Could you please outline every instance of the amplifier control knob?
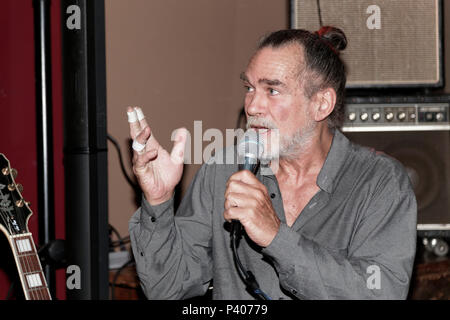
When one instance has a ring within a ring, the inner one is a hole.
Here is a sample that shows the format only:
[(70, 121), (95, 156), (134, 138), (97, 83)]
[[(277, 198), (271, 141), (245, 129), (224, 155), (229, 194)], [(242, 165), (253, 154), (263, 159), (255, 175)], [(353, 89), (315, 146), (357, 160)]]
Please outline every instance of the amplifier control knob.
[(398, 115), (398, 119), (401, 121), (405, 120), (406, 118), (406, 113), (404, 112), (400, 112)]
[(380, 118), (380, 113), (378, 112), (376, 112), (372, 114), (372, 118), (374, 121), (378, 121)]
[(389, 113), (386, 113), (385, 118), (386, 116), (386, 120), (391, 121), (393, 120), (394, 116), (395, 115), (391, 112), (387, 112)]
[(369, 116), (367, 112), (363, 112), (360, 117), (362, 121), (367, 121), (369, 117)]
[(348, 116), (348, 119), (351, 121), (355, 121), (356, 119), (356, 113), (354, 112), (350, 112)]
[(443, 113), (440, 112), (436, 114), (436, 120), (438, 121), (442, 121), (444, 120), (444, 116)]

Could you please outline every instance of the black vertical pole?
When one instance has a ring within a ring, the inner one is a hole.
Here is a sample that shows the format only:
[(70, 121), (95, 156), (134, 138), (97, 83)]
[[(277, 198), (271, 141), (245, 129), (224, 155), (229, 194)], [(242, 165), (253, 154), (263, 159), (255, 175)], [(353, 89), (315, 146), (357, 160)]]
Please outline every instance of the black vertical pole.
[[(39, 234), (39, 245), (47, 244), (55, 238), (54, 224), (54, 184), (53, 161), (52, 107), (51, 53), (50, 24), (50, 0), (33, 0), (34, 18), (35, 60), (36, 99), (37, 149), (38, 177), (38, 212)], [(55, 297), (55, 279), (54, 268), (49, 265), (44, 265), (44, 271), (51, 295)]]
[(64, 130), (64, 149), (66, 216), (66, 243), (68, 264), (79, 266), (81, 273), (81, 288), (67, 288), (67, 299), (108, 299), (108, 255), (109, 251), (107, 198), (107, 151), (106, 106), (105, 23), (103, 0), (61, 0), (62, 29)]

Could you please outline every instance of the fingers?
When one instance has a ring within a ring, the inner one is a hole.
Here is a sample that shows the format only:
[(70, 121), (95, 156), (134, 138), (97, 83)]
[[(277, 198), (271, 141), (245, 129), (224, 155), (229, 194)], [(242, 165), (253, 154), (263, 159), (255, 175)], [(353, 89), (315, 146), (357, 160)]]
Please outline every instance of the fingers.
[(253, 196), (257, 192), (261, 192), (253, 186), (241, 181), (236, 180), (230, 181), (230, 179), (227, 183), (225, 193), (225, 197), (226, 199), (229, 195), (231, 193), (248, 194)]
[(155, 158), (156, 158), (158, 154), (158, 150), (156, 149), (152, 149), (154, 150), (147, 151), (141, 154), (139, 154), (135, 153), (133, 170), (134, 169), (134, 174), (138, 174), (146, 170), (146, 165)]
[(147, 127), (148, 127), (148, 124), (143, 113), (142, 109), (139, 107), (128, 107), (127, 110), (127, 114), (128, 120), (130, 127), (130, 133), (131, 137), (133, 140), (138, 136), (141, 131)]
[(267, 188), (250, 172), (246, 170), (242, 171), (238, 171), (231, 176), (227, 182), (227, 191), (243, 193), (248, 193), (253, 194), (257, 193), (261, 196), (267, 194)]
[[(224, 204), (225, 210), (224, 215), (225, 219), (235, 219), (240, 220), (239, 214), (243, 212), (247, 212), (246, 219), (248, 217), (249, 210), (256, 209), (267, 201), (263, 199), (268, 198), (266, 187), (261, 184), (249, 184), (246, 175), (254, 175), (249, 172), (245, 173), (239, 172), (231, 176), (227, 183), (224, 197), (226, 198)], [(254, 183), (253, 179), (251, 182)]]
[(133, 140), (139, 135), (142, 130), (140, 123), (138, 120), (138, 116), (136, 111), (135, 108), (129, 107), (127, 109), (127, 115), (130, 128), (130, 135)]
[(151, 128), (147, 127), (145, 129), (140, 132), (134, 140), (133, 143), (133, 152), (136, 153), (140, 154), (146, 152), (144, 151), (149, 151), (157, 148), (151, 148), (146, 145), (151, 133), (150, 134), (150, 129)]
[[(155, 138), (147, 122), (143, 112), (140, 107), (128, 107), (127, 110), (128, 121), (130, 126), (130, 135), (132, 139), (137, 141), (140, 144), (146, 145), (146, 151), (157, 149), (159, 148), (159, 144)], [(148, 130), (145, 134), (145, 138), (138, 138), (144, 130)]]
[[(156, 157), (157, 148), (151, 148), (148, 146), (146, 144), (149, 138), (150, 134), (150, 129), (151, 128), (147, 127), (134, 139), (133, 146), (133, 155), (134, 153), (133, 159), (134, 165), (140, 167), (145, 165), (151, 159), (146, 159), (149, 157), (149, 153), (153, 153)], [(136, 143), (142, 145), (144, 145), (144, 149), (142, 151), (138, 151), (134, 148), (134, 144)]]
[(136, 107), (134, 108), (137, 115), (138, 120), (141, 127), (143, 129), (149, 126), (148, 125), (148, 124), (145, 117), (143, 112), (141, 108), (140, 107)]
[(255, 202), (257, 202), (254, 198), (250, 198), (245, 195), (241, 193), (231, 192), (229, 192), (225, 197), (225, 201), (224, 206), (226, 210), (234, 207), (238, 207), (242, 208), (247, 207), (254, 207), (258, 204)]
[(230, 222), (233, 220), (238, 220), (242, 223), (244, 218), (248, 218), (249, 214), (248, 209), (237, 207), (230, 207), (224, 211), (224, 219), (229, 222)]
[(262, 190), (265, 186), (258, 180), (254, 174), (247, 170), (243, 170), (235, 173), (229, 178), (228, 182), (235, 181), (239, 181), (253, 186), (258, 188)]
[(181, 128), (177, 130), (175, 134), (174, 145), (171, 152), (171, 158), (173, 162), (179, 164), (184, 162), (184, 155), (187, 137), (187, 131), (185, 128)]

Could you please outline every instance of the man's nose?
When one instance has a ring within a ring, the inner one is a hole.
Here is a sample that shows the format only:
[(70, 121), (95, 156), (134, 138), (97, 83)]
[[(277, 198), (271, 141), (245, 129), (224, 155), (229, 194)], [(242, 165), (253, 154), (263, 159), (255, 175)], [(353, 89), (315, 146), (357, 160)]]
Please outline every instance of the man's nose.
[(260, 116), (265, 114), (267, 109), (267, 103), (264, 98), (261, 94), (254, 93), (251, 97), (248, 98), (246, 106), (246, 111), (248, 116)]

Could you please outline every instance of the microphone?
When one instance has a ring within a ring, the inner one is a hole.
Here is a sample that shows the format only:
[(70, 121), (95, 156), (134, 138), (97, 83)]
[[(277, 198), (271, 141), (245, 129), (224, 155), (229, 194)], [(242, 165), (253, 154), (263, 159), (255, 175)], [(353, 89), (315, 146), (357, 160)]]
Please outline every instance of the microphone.
[[(259, 165), (259, 160), (263, 153), (263, 148), (264, 144), (261, 140), (256, 130), (250, 128), (244, 135), (237, 146), (239, 170), (248, 170), (254, 174), (257, 172)], [(270, 300), (271, 298), (261, 290), (259, 285), (255, 277), (251, 271), (245, 269), (241, 262), (237, 251), (238, 243), (242, 230), (242, 224), (237, 220), (232, 220), (231, 230), (230, 234), (231, 240), (231, 247), (237, 269), (247, 288), (253, 295), (263, 300)]]
[(237, 150), (238, 158), (239, 170), (248, 170), (254, 174), (255, 174), (258, 168), (260, 158), (263, 152), (263, 144), (261, 139), (257, 131), (253, 129), (248, 129), (245, 133), (238, 144)]
[[(238, 144), (237, 148), (238, 162), (238, 166), (239, 170), (248, 170), (254, 174), (256, 174), (260, 163), (259, 159), (260, 159), (263, 153), (263, 148), (264, 144), (258, 133), (255, 129), (248, 129), (245, 133)], [(231, 230), (231, 237), (235, 236), (239, 237), (241, 232), (242, 227), (239, 221), (233, 219)]]

